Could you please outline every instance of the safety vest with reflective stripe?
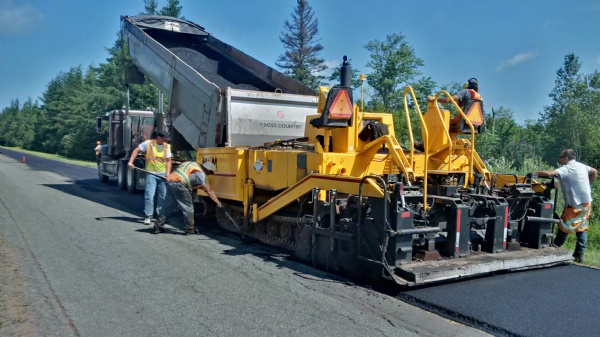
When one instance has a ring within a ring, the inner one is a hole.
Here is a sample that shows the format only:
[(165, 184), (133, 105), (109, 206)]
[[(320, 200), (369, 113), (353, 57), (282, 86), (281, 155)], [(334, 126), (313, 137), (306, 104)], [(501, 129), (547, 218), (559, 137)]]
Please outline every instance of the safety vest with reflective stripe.
[(149, 140), (145, 142), (147, 143), (146, 162), (145, 166), (147, 171), (154, 172), (158, 172), (162, 173), (166, 172), (167, 154), (170, 153), (170, 145), (167, 143), (163, 143), (161, 150), (159, 152), (159, 145), (153, 140)]
[(182, 182), (190, 189), (192, 189), (191, 183), (189, 178), (191, 174), (198, 171), (202, 171), (201, 167), (196, 162), (188, 161), (190, 162), (185, 162), (180, 165), (175, 171), (170, 174), (175, 175), (179, 178), (178, 180)]
[(467, 105), (473, 101), (481, 101), (482, 99), (480, 94), (476, 91), (472, 89), (469, 89), (470, 93), (470, 99), (463, 101), (461, 101), (460, 100), (459, 105), (465, 114), (466, 114), (467, 111), (466, 110)]

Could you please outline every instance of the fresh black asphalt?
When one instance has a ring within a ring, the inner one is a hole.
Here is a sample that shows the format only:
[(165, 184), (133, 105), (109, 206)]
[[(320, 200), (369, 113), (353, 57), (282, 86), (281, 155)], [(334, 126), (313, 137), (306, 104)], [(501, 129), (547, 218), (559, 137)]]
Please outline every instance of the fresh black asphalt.
[(600, 324), (598, 304), (600, 303), (600, 270), (576, 265), (567, 265), (544, 269), (507, 273), (414, 290), (410, 290), (400, 294), (399, 298), (441, 315), (499, 336), (596, 336), (600, 335)]

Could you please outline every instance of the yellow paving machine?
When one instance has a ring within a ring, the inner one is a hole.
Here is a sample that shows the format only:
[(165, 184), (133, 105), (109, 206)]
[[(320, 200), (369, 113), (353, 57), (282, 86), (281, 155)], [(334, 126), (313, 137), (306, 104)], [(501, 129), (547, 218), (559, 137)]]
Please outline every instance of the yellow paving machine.
[[(353, 94), (350, 87), (351, 67), (346, 61), (341, 69), (341, 84), (330, 89), (320, 88), (317, 114), (306, 117), (305, 138), (274, 141), (263, 146), (201, 148), (197, 150), (197, 162), (213, 162), (218, 169), (209, 182), (228, 211), (216, 214), (221, 226), (293, 252), (298, 258), (329, 270), (342, 271), (379, 280), (388, 279), (403, 285), (415, 285), (500, 271), (537, 268), (570, 262), (572, 258), (566, 251), (551, 246), (553, 234), (553, 204), (549, 187), (528, 177), (489, 172), (474, 148), (475, 135), (483, 129), (483, 102), (476, 102), (463, 111), (446, 91), (441, 91), (422, 114), (411, 86), (404, 91), (405, 118), (410, 146), (402, 147), (396, 139), (391, 114), (360, 111), (353, 101)], [(437, 105), (437, 97), (448, 96), (458, 113), (452, 120), (449, 112)], [(411, 113), (417, 115), (421, 129), (421, 141), (416, 141), (412, 131)]]

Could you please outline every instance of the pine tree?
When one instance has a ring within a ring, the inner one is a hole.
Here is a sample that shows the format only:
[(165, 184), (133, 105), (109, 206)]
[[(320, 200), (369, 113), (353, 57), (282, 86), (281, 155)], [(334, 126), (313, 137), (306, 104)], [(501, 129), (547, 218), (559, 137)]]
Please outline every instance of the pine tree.
[(157, 0), (144, 0), (144, 12), (140, 13), (142, 15), (156, 15), (157, 13), (157, 9), (158, 3), (157, 5)]
[(284, 24), (285, 30), (281, 33), (280, 40), (284, 46), (285, 52), (279, 56), (275, 64), (284, 71), (284, 73), (303, 84), (316, 90), (321, 83), (327, 78), (321, 74), (327, 67), (323, 59), (319, 57), (319, 52), (325, 48), (319, 43), (318, 34), (318, 19), (314, 17), (312, 9), (307, 0), (297, 0), (297, 4), (292, 15), (292, 22), (286, 20)]
[(181, 14), (182, 7), (179, 0), (168, 0), (166, 5), (161, 8), (163, 9), (158, 10), (158, 4), (157, 0), (144, 0), (144, 11), (139, 15), (156, 15), (176, 17), (176, 18), (185, 19)]
[(179, 5), (179, 0), (168, 0), (166, 5), (158, 12), (158, 15), (169, 16), (178, 18), (182, 19), (186, 19), (181, 15), (182, 6)]

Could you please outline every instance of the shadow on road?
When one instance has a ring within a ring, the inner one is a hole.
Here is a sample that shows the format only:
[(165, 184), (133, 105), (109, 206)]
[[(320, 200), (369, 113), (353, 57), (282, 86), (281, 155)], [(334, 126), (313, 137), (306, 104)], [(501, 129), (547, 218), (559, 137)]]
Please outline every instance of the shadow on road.
[[(142, 222), (144, 202), (144, 198), (142, 193), (133, 194), (117, 188), (116, 180), (112, 179), (105, 183), (99, 182), (96, 169), (43, 158), (27, 154), (27, 163), (20, 164), (23, 153), (2, 148), (3, 154), (19, 161), (18, 165), (26, 165), (31, 169), (37, 171), (48, 171), (66, 177), (68, 180), (61, 184), (43, 184), (57, 191), (81, 198), (124, 212), (139, 215), (139, 217), (123, 216), (113, 216), (94, 218), (100, 222), (106, 220), (118, 220), (141, 225), (135, 231), (141, 234), (164, 236), (173, 235), (182, 236), (184, 232), (183, 218), (180, 213), (174, 213), (169, 219), (165, 233), (154, 234), (153, 226), (144, 226)], [(296, 259), (291, 252), (270, 246), (259, 242), (246, 242), (241, 238), (239, 233), (233, 233), (225, 230), (218, 226), (215, 217), (196, 216), (196, 223), (201, 235), (191, 235), (188, 239), (201, 241), (209, 239), (231, 247), (223, 251), (224, 255), (232, 256), (253, 255), (267, 262), (275, 264), (278, 268), (291, 270), (293, 274), (304, 279), (318, 282), (339, 283), (350, 285), (358, 285), (342, 277), (317, 269), (310, 265)], [(361, 280), (352, 279), (361, 284)]]
[(43, 184), (45, 186), (67, 194), (81, 198), (128, 213), (139, 214), (139, 218), (131, 217), (115, 217), (122, 218), (126, 221), (139, 221), (143, 215), (142, 212), (144, 205), (144, 199), (142, 194), (133, 194), (117, 189), (115, 182), (114, 187), (109, 184), (101, 184), (98, 180), (86, 179), (84, 180), (72, 181), (72, 184)]
[[(200, 233), (223, 244), (230, 246), (231, 248), (223, 251), (224, 255), (232, 256), (253, 255), (267, 262), (275, 264), (277, 269), (286, 269), (291, 270), (293, 274), (304, 279), (319, 282), (339, 283), (348, 285), (361, 286), (362, 281), (359, 279), (350, 275), (336, 275), (323, 270), (317, 269), (311, 265), (296, 258), (292, 252), (265, 244), (257, 240), (249, 242), (242, 239), (239, 233), (230, 232), (218, 226), (214, 220), (213, 221), (200, 227)], [(344, 276), (351, 277), (352, 281), (348, 278)]]

